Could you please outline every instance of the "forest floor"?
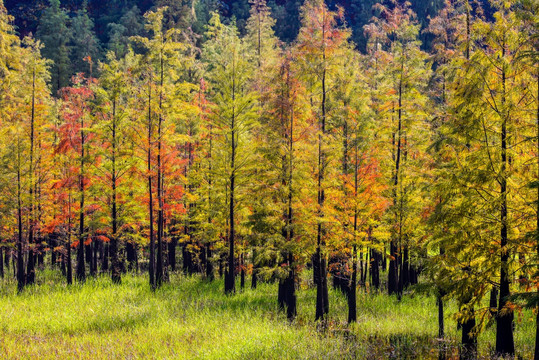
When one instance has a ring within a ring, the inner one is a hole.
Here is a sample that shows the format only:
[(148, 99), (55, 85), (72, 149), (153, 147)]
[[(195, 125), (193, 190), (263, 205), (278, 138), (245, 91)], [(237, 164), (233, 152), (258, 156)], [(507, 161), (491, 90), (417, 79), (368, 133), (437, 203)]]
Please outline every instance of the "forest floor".
[[(383, 294), (369, 294), (361, 289), (358, 294), (358, 323), (351, 326), (346, 325), (347, 308), (344, 296), (336, 290), (330, 290), (330, 315), (328, 325), (322, 330), (314, 320), (315, 289), (303, 288), (298, 291), (298, 318), (291, 324), (276, 306), (277, 284), (261, 283), (256, 290), (246, 289), (231, 296), (224, 296), (222, 281), (206, 282), (195, 276), (174, 275), (168, 283), (154, 293), (150, 292), (146, 276), (125, 275), (121, 285), (113, 285), (107, 277), (91, 278), (83, 285), (65, 286), (58, 272), (47, 271), (38, 274), (38, 284), (26, 289), (23, 294), (17, 295), (15, 283), (11, 280), (0, 281), (0, 359), (282, 359), (438, 359), (436, 302), (433, 296), (407, 294), (401, 301)], [(532, 312), (525, 311), (516, 315), (515, 341), (519, 356), (524, 359), (531, 358), (534, 344), (534, 324)], [(458, 334), (454, 319), (448, 314), (446, 322), (450, 358), (455, 358)], [(484, 331), (479, 338), (480, 350), (485, 357), (494, 344), (494, 325)], [(455, 304), (449, 303), (445, 314), (454, 312)]]

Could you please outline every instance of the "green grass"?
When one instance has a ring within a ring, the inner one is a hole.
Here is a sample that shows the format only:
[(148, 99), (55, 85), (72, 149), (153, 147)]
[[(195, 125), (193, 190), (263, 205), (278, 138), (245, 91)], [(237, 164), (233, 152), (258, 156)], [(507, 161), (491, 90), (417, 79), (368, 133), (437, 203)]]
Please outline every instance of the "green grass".
[[(330, 317), (327, 327), (322, 329), (313, 321), (314, 311), (315, 289), (301, 289), (298, 293), (298, 318), (290, 324), (276, 306), (276, 285), (263, 283), (255, 290), (247, 289), (232, 296), (223, 295), (222, 282), (218, 280), (212, 283), (205, 282), (198, 277), (173, 276), (170, 282), (154, 293), (149, 290), (146, 277), (130, 275), (124, 275), (122, 285), (113, 285), (108, 278), (89, 279), (84, 285), (66, 286), (58, 273), (47, 271), (38, 275), (39, 284), (28, 288), (18, 296), (12, 279), (3, 281), (0, 291), (0, 358), (5, 359), (250, 359), (342, 359), (351, 358), (394, 359), (437, 358), (437, 324), (435, 299), (422, 295), (406, 295), (401, 302), (387, 295), (358, 293), (358, 323), (350, 327), (346, 325), (347, 308), (345, 298), (337, 291), (330, 291)], [(519, 354), (525, 359), (531, 357), (534, 338), (534, 325), (531, 312), (517, 314), (516, 343)], [(494, 328), (489, 328), (479, 339), (481, 352), (487, 355), (494, 342)], [(456, 354), (455, 346), (458, 335), (454, 321), (448, 315), (446, 322), (452, 354)], [(454, 304), (449, 303), (448, 312), (454, 311)]]

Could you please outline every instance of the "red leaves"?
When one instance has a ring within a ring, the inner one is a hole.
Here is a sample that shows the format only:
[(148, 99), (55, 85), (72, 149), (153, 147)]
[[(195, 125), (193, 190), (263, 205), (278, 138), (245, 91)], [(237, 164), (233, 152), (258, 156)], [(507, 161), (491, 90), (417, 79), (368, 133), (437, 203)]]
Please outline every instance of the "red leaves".
[(101, 235), (97, 235), (96, 238), (98, 240), (106, 243), (110, 242), (110, 240), (107, 236)]

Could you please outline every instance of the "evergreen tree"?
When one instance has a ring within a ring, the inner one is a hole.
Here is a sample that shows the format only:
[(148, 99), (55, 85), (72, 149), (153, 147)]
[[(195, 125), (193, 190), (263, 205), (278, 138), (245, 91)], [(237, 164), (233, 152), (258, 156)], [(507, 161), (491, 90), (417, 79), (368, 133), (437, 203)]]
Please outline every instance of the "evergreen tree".
[(114, 52), (118, 58), (125, 56), (130, 46), (137, 45), (131, 43), (130, 38), (137, 36), (143, 36), (145, 31), (144, 26), (143, 19), (137, 6), (134, 6), (126, 12), (121, 18), (119, 23), (110, 23), (107, 25), (108, 29), (109, 40), (107, 45), (107, 49)]
[(69, 44), (71, 37), (71, 33), (68, 28), (68, 17), (64, 10), (60, 8), (60, 0), (49, 0), (49, 6), (43, 12), (40, 19), (36, 35), (36, 37), (43, 43), (42, 54), (45, 58), (52, 60), (51, 73), (51, 82), (52, 92), (55, 96), (59, 90), (69, 84), (71, 73), (71, 68), (69, 59), (71, 51)]
[(83, 4), (83, 9), (79, 10), (76, 16), (72, 19), (70, 29), (72, 34), (70, 47), (71, 49), (70, 55), (72, 68), (75, 73), (83, 73), (91, 77), (93, 72), (93, 64), (96, 64), (102, 54), (101, 46), (94, 32), (94, 26), (93, 22), (90, 18), (84, 5)]

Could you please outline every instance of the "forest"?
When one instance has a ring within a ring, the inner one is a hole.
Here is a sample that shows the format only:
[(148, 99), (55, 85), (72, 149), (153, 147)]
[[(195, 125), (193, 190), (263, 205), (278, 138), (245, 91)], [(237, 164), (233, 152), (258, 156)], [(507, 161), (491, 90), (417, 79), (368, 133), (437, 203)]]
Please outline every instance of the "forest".
[(110, 358), (249, 359), (539, 359), (539, 0), (334, 1), (210, 0), (114, 1), (0, 1), (0, 357), (8, 359)]

